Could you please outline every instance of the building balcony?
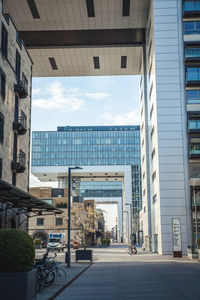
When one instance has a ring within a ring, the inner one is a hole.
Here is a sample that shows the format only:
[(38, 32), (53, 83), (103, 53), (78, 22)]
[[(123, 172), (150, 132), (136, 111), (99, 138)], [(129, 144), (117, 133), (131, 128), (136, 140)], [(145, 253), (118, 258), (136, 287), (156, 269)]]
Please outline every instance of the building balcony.
[(14, 88), (15, 94), (16, 92), (19, 96), (19, 98), (23, 99), (27, 97), (28, 95), (28, 82), (25, 80), (20, 80), (16, 85), (15, 83)]
[(11, 169), (17, 173), (23, 173), (26, 169), (26, 154), (21, 150), (20, 150), (17, 156), (15, 161), (13, 160), (11, 164)]
[(21, 114), (18, 118), (18, 120), (13, 122), (13, 130), (17, 131), (19, 135), (23, 135), (26, 134), (27, 130), (27, 118), (26, 114), (22, 111), (21, 110)]

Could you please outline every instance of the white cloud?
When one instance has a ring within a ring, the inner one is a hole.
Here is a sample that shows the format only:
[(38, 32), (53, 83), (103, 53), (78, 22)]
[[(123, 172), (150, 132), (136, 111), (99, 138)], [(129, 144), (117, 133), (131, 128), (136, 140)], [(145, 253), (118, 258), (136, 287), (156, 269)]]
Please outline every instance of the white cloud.
[(110, 98), (111, 95), (107, 93), (92, 93), (88, 92), (83, 95), (86, 96), (87, 98), (98, 99), (96, 100), (101, 99), (106, 99)]
[(55, 82), (50, 85), (52, 86), (47, 86), (46, 89), (47, 97), (45, 98), (37, 98), (37, 99), (33, 101), (33, 105), (40, 108), (51, 109), (53, 109), (68, 112), (75, 111), (79, 110), (82, 106), (84, 102), (84, 100), (80, 97), (79, 96), (78, 89), (67, 89), (67, 88), (63, 86), (59, 82)]
[(136, 109), (129, 112), (127, 112), (123, 114), (113, 114), (109, 112), (107, 112), (101, 115), (102, 118), (106, 121), (107, 121), (107, 125), (136, 125), (140, 124), (139, 111), (140, 110)]
[(56, 110), (68, 112), (76, 111), (83, 107), (83, 105), (88, 99), (99, 100), (108, 99), (112, 96), (110, 94), (105, 92), (99, 93), (87, 91), (79, 88), (69, 88), (63, 85), (59, 82), (54, 82), (50, 85), (48, 85), (42, 89), (38, 88), (33, 89), (33, 96), (35, 96), (33, 103), (35, 107), (47, 109), (52, 110)]

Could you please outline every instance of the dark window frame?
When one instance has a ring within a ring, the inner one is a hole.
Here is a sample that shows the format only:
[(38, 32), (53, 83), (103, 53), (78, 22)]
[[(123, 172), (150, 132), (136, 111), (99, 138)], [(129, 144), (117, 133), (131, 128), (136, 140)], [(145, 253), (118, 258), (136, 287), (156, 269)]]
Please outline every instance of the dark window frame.
[(62, 226), (63, 224), (63, 218), (56, 218), (56, 226)]
[(6, 27), (2, 21), (1, 32), (1, 52), (3, 56), (7, 59), (8, 51), (8, 31)]
[(4, 116), (0, 111), (0, 144), (4, 145), (3, 144), (4, 140), (4, 120), (5, 120)]
[(4, 159), (0, 158), (0, 179), (2, 179), (3, 167), (3, 160)]
[(4, 99), (5, 101), (6, 91), (6, 75), (0, 67), (0, 93), (3, 101)]
[(37, 226), (44, 226), (44, 218), (37, 218), (37, 221), (36, 222)]

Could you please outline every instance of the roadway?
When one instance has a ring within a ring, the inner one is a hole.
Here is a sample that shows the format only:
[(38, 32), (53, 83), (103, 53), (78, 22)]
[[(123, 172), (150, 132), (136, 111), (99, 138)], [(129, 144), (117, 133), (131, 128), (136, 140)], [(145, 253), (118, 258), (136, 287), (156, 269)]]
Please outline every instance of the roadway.
[(150, 299), (169, 300), (182, 300), (190, 298), (192, 300), (200, 300), (200, 286), (199, 282), (200, 264), (192, 262), (188, 258), (178, 259), (174, 259), (169, 256), (163, 256), (146, 252), (139, 250), (137, 255), (130, 255), (127, 251), (127, 246), (123, 245), (113, 245), (108, 248), (98, 248), (94, 249), (94, 264), (60, 294), (54, 299), (59, 300), (124, 300), (141, 299), (146, 300)]

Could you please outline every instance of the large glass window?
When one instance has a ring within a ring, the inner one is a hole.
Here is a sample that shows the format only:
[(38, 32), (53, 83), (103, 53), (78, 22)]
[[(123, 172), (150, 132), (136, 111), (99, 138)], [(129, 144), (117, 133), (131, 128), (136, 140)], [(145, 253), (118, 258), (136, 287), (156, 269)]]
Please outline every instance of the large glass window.
[(188, 126), (189, 130), (195, 130), (200, 129), (200, 119), (195, 119), (197, 120), (193, 119), (188, 121)]
[(200, 0), (185, 0), (184, 3), (184, 11), (200, 11)]
[(200, 48), (188, 48), (186, 49), (185, 50), (185, 57), (188, 58), (196, 58), (200, 57)]
[(200, 90), (187, 90), (186, 93), (187, 103), (190, 104), (200, 103)]
[(199, 81), (200, 79), (200, 68), (198, 67), (190, 67), (186, 68), (186, 80), (189, 81)]
[(200, 34), (200, 22), (196, 21), (197, 22), (193, 21), (195, 22), (184, 22), (184, 34)]

